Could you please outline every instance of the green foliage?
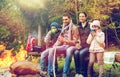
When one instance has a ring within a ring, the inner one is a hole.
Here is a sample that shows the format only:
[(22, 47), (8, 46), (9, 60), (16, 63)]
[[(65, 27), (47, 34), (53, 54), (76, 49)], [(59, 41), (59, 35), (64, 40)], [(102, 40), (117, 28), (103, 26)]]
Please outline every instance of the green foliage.
[[(4, 36), (2, 34), (1, 40), (2, 42), (3, 40), (4, 44), (5, 42), (8, 48), (12, 48), (14, 43), (14, 40), (17, 39), (19, 40), (22, 39), (24, 43), (25, 39), (24, 41), (25, 37), (24, 34), (25, 36), (25, 30), (27, 31), (26, 26), (27, 26), (25, 22), (26, 22), (23, 16), (22, 17), (22, 12), (20, 10), (15, 4), (13, 1), (14, 0), (3, 0), (5, 1), (1, 1), (0, 4), (1, 7), (0, 8), (1, 8), (0, 13), (0, 21), (1, 27), (6, 27), (4, 29), (2, 28), (0, 29), (4, 30), (4, 32), (5, 34), (6, 33), (6, 35), (4, 34)], [(5, 32), (5, 29), (7, 31)], [(7, 38), (2, 38), (5, 37)], [(15, 47), (17, 46), (16, 44)], [(1, 33), (3, 33), (2, 31)]]
[(10, 33), (7, 29), (7, 28), (1, 25), (0, 26), (0, 42), (6, 41), (4, 40), (7, 39), (10, 34)]
[[(79, 12), (83, 11), (87, 12), (88, 16), (88, 19), (99, 19), (101, 20), (101, 24), (105, 26), (103, 27), (107, 27), (103, 29), (111, 28), (115, 28), (114, 29), (120, 26), (120, 20), (119, 22), (120, 13), (119, 8), (120, 10), (119, 4), (120, 6), (120, 1), (118, 0), (87, 0), (89, 1), (81, 0), (42, 0), (43, 2), (43, 4), (39, 3), (42, 5), (44, 5), (45, 6), (41, 8), (40, 6), (36, 7), (36, 10), (35, 7), (32, 8), (33, 5), (28, 7), (28, 5), (26, 6), (18, 1), (8, 0), (0, 0), (0, 23), (1, 25), (5, 25), (7, 28), (14, 38), (15, 39), (19, 39), (19, 40), (23, 39), (23, 44), (27, 43), (26, 42), (26, 38), (28, 34), (38, 30), (38, 26), (39, 24), (42, 28), (41, 30), (43, 34), (46, 34), (47, 30), (48, 32), (49, 24), (54, 21), (55, 21), (59, 23), (61, 26), (62, 22), (62, 16), (64, 13), (65, 12), (69, 12), (72, 16), (73, 21), (74, 23), (78, 23), (79, 22), (78, 17)], [(113, 36), (113, 37), (118, 38), (119, 35), (115, 35), (117, 36)], [(112, 25), (110, 24), (115, 23)], [(27, 4), (29, 4), (28, 2)], [(107, 34), (106, 36), (108, 36)]]

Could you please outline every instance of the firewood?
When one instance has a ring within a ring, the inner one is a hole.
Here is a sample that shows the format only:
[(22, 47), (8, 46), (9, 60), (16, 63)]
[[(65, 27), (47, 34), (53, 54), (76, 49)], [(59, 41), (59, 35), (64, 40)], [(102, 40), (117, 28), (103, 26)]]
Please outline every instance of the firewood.
[(29, 61), (18, 61), (16, 62), (12, 64), (11, 64), (10, 68), (10, 72), (13, 74), (16, 74), (17, 76), (28, 75), (33, 75), (33, 77), (35, 77), (36, 74), (39, 74), (40, 77), (49, 77), (47, 74), (47, 72), (41, 71), (39, 65), (40, 64), (36, 64)]

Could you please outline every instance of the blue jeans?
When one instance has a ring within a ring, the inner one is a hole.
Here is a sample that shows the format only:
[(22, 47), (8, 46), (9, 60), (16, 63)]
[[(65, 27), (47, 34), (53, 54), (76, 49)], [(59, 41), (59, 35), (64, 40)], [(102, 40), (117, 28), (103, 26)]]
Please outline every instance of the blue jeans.
[[(40, 67), (43, 72), (45, 68), (45, 62), (48, 56), (49, 52), (49, 48), (45, 50), (44, 50), (41, 54)], [(57, 63), (57, 57), (55, 63), (56, 67), (56, 71), (58, 66)]]
[(46, 57), (47, 57), (49, 53), (49, 49), (47, 49), (41, 53), (41, 55), (40, 66), (41, 70), (44, 70), (45, 69), (45, 65)]
[[(48, 59), (48, 73), (49, 75), (53, 75), (53, 64), (54, 54), (55, 48), (51, 48), (49, 52)], [(72, 49), (71, 46), (67, 45), (63, 45), (61, 46), (56, 46), (56, 54), (66, 54), (67, 55), (69, 52), (70, 54)], [(71, 60), (67, 59), (66, 58), (66, 64), (63, 66), (67, 68), (64, 68), (64, 70), (68, 70), (69, 65), (66, 65), (70, 63), (67, 63), (68, 62)], [(65, 53), (68, 52), (67, 54)], [(74, 48), (74, 47), (73, 46), (73, 48)], [(68, 57), (68, 58), (69, 58), (70, 57)], [(67, 57), (67, 56), (66, 56), (66, 57)]]
[(74, 53), (74, 59), (75, 63), (76, 73), (84, 75), (84, 77), (87, 77), (87, 73), (88, 63), (90, 61), (86, 61), (85, 58), (89, 56), (89, 48), (87, 47), (85, 48), (83, 48), (79, 50), (76, 50)]
[(70, 65), (72, 60), (72, 56), (75, 50), (76, 50), (74, 46), (69, 47), (66, 51), (66, 55), (65, 62), (63, 70), (63, 74), (69, 74)]

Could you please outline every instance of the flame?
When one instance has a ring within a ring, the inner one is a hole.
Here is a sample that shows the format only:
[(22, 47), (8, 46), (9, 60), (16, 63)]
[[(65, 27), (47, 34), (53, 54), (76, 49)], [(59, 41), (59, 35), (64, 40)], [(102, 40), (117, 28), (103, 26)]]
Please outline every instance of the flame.
[(11, 50), (4, 50), (4, 51), (1, 58), (0, 59), (0, 69), (1, 67), (4, 68), (10, 66), (14, 61), (15, 63), (15, 59), (14, 56), (12, 56)]
[(12, 51), (13, 51), (13, 49), (10, 50), (4, 50), (6, 48), (5, 46), (2, 46), (0, 45), (0, 50), (2, 49), (2, 50), (4, 50), (2, 53), (2, 54), (0, 54), (0, 68), (6, 68), (6, 67), (9, 67), (12, 63), (17, 61), (25, 60), (26, 57), (27, 55), (27, 51), (26, 50), (25, 51), (23, 45), (21, 45), (20, 49), (19, 49), (19, 52), (17, 52), (15, 56), (13, 56)]
[(0, 50), (5, 50), (6, 47), (4, 45), (0, 45)]
[(17, 52), (16, 57), (17, 61), (25, 60), (25, 59), (27, 56), (27, 52), (28, 51), (24, 50), (24, 48), (22, 44), (21, 46), (18, 53)]

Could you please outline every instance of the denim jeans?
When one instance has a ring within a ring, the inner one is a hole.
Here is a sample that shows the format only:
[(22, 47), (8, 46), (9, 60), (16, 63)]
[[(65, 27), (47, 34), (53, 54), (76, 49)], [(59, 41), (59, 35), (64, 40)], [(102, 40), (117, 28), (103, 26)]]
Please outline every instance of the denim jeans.
[(75, 63), (76, 73), (84, 75), (84, 77), (87, 77), (87, 73), (88, 63), (90, 61), (86, 61), (85, 59), (88, 55), (89, 57), (89, 48), (87, 47), (85, 48), (83, 48), (79, 50), (76, 50), (74, 53), (74, 57)]
[[(71, 46), (67, 45), (63, 45), (61, 46), (57, 46), (55, 47), (57, 48), (51, 48), (49, 52), (48, 59), (48, 73), (49, 75), (53, 75), (53, 63), (54, 53), (55, 49), (56, 49), (56, 54), (66, 54), (67, 55), (68, 54), (72, 55), (71, 54), (71, 50), (73, 50)], [(65, 63), (64, 67), (67, 67), (65, 68), (64, 69), (64, 70), (68, 70), (69, 65), (68, 64), (70, 63)], [(67, 60), (66, 58), (66, 62), (69, 62), (70, 60), (69, 56)], [(73, 46), (73, 48), (74, 48), (74, 47)], [(67, 51), (67, 54), (66, 53)], [(66, 56), (66, 57), (67, 57), (68, 56)]]
[(64, 66), (63, 70), (63, 74), (69, 74), (70, 65), (72, 60), (72, 56), (75, 50), (76, 50), (75, 46), (73, 46), (69, 47), (66, 51), (66, 56)]
[[(48, 59), (49, 49), (49, 48), (45, 50), (41, 53), (41, 54), (40, 67), (43, 72), (45, 68), (46, 63), (45, 65), (46, 59)], [(55, 59), (56, 61), (55, 60), (55, 65), (56, 71), (58, 66), (57, 62), (57, 58)]]
[(49, 53), (49, 49), (47, 49), (41, 53), (41, 55), (40, 66), (41, 70), (44, 70), (45, 69), (45, 65), (46, 57), (47, 57)]

